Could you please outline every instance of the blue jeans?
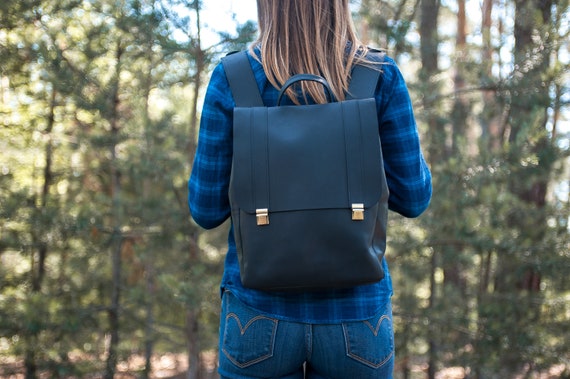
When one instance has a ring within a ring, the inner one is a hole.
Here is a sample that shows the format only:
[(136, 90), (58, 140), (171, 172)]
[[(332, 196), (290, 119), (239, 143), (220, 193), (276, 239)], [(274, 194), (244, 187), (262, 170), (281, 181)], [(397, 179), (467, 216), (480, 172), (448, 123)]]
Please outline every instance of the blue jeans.
[(295, 379), (392, 379), (394, 360), (394, 342), (391, 305), (389, 302), (375, 317), (365, 321), (330, 324), (313, 324), (282, 321), (267, 316), (245, 305), (230, 292), (225, 292), (222, 299), (222, 307), (220, 331), (219, 372), (223, 379), (247, 379), (258, 378)]

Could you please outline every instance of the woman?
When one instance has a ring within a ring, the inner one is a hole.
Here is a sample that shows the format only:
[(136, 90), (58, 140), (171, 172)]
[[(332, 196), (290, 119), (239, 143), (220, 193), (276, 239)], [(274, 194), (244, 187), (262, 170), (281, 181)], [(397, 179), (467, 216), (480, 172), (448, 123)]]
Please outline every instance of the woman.
[[(221, 286), (222, 308), (220, 333), (219, 372), (222, 378), (392, 378), (394, 347), (391, 307), (392, 285), (386, 261), (381, 261), (386, 275), (379, 283), (340, 290), (300, 293), (262, 292), (245, 288), (241, 284), (233, 230), (229, 230), (229, 244)], [(351, 18), (348, 0), (257, 0), (260, 36), (249, 50), (249, 59), (266, 106), (276, 106), (279, 87), (291, 76), (300, 73), (320, 74), (329, 82), (336, 98), (342, 100), (349, 84), (351, 67), (367, 52), (356, 36)], [(404, 80), (393, 60), (386, 57), (376, 95), (381, 140), (390, 195), (389, 208), (407, 217), (416, 217), (426, 209), (431, 197), (431, 176), (420, 149), (418, 134), (409, 96)], [(222, 66), (218, 65), (212, 74), (203, 107), (198, 147), (189, 184), (189, 205), (194, 220), (204, 228), (216, 228), (230, 216), (228, 193), (232, 156), (232, 112), (235, 104)], [(302, 93), (320, 104), (326, 101), (320, 87), (307, 85)]]

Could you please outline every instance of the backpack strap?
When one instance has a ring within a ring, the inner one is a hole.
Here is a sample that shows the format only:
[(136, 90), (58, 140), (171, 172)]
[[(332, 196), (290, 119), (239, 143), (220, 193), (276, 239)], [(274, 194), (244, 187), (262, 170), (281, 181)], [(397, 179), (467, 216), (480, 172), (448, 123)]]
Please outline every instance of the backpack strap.
[(222, 63), (237, 107), (249, 107), (264, 106), (263, 101), (252, 69), (246, 51), (243, 51), (235, 53), (231, 53), (222, 59)]
[(376, 88), (381, 74), (380, 66), (384, 60), (385, 56), (385, 52), (373, 49), (370, 49), (366, 57), (371, 63), (367, 65), (358, 64), (354, 66), (351, 75), (351, 79), (347, 95), (347, 99), (361, 99), (374, 97)]
[[(264, 106), (263, 101), (252, 69), (246, 51), (243, 51), (235, 53), (231, 53), (222, 59), (222, 63), (237, 107), (249, 107)], [(385, 53), (380, 51), (372, 50), (367, 56), (372, 62), (372, 65), (355, 65), (352, 71), (351, 78), (347, 95), (347, 99), (361, 99), (374, 97), (375, 91), (380, 77), (381, 71), (378, 66), (384, 59)]]

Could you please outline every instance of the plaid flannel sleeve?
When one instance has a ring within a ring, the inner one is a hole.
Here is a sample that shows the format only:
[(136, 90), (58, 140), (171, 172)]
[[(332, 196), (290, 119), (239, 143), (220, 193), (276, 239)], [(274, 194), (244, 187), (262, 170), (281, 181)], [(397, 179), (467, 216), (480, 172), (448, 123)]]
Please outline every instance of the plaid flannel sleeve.
[(192, 218), (203, 228), (209, 229), (219, 226), (230, 216), (230, 208), (228, 192), (232, 158), (232, 124), (234, 103), (223, 67), (220, 63), (212, 73), (205, 97), (201, 115), (199, 137), (191, 175), (188, 184), (188, 201)]
[(386, 175), (390, 193), (389, 200), (389, 208), (394, 211), (406, 217), (418, 217), (428, 206), (432, 196), (431, 174), (420, 148), (420, 141), (411, 101), (403, 76), (393, 60), (388, 58), (383, 70), (383, 81), (377, 101), (379, 115), (380, 133)]

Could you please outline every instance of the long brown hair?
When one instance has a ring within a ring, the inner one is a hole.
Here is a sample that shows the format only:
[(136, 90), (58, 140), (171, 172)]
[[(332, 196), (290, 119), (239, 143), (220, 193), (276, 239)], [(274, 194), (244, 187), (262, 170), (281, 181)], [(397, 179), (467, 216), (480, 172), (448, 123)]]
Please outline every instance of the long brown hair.
[[(280, 88), (288, 78), (295, 74), (305, 73), (321, 75), (328, 81), (336, 100), (344, 100), (348, 85), (352, 66), (367, 50), (358, 39), (353, 24), (348, 0), (257, 0), (259, 30), (259, 37), (252, 47), (259, 46), (261, 51), (261, 61), (269, 81), (275, 88)], [(318, 103), (327, 102), (322, 85), (310, 82), (304, 82), (302, 87), (303, 95), (308, 96)]]

